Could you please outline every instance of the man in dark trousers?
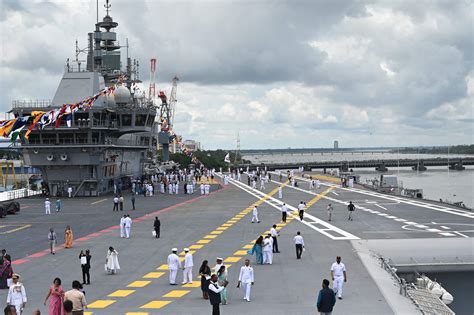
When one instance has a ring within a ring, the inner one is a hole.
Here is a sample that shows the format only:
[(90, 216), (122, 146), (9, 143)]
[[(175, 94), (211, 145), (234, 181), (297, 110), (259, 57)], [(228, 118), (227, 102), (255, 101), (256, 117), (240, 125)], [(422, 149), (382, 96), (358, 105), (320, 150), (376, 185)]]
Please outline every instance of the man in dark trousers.
[(90, 262), (91, 264), (91, 258), (90, 251), (88, 248), (84, 253), (82, 250), (79, 256), (79, 259), (81, 259), (81, 265), (83, 281), (83, 284), (90, 284), (90, 274), (89, 272), (91, 267)]
[(131, 199), (132, 206), (132, 210), (136, 210), (135, 207), (135, 194), (136, 193), (132, 192)]
[(353, 220), (352, 215), (353, 211), (355, 210), (355, 206), (352, 202), (351, 200), (348, 205), (348, 209), (349, 213), (348, 220), (352, 220), (351, 221)]
[(322, 288), (319, 292), (316, 305), (317, 307), (319, 313), (320, 311), (320, 315), (331, 315), (336, 301), (334, 291), (330, 288), (329, 287), (329, 280), (325, 279), (324, 279), (322, 283)]
[(159, 217), (155, 217), (154, 226), (155, 236), (156, 238), (160, 238), (160, 229), (161, 223), (159, 219), (157, 218)]
[(210, 283), (208, 288), (209, 290), (209, 299), (212, 306), (212, 315), (220, 315), (220, 310), (219, 305), (220, 307), (221, 299), (220, 292), (225, 289), (224, 288), (228, 284), (224, 283), (224, 286), (219, 286), (217, 282), (218, 278), (216, 274), (212, 274)]

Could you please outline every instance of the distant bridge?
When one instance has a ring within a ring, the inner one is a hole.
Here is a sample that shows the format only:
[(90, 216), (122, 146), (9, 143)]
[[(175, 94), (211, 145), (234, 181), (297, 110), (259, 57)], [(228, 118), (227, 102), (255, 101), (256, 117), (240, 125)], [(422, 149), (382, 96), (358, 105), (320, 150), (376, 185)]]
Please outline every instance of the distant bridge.
[(445, 166), (451, 169), (460, 170), (464, 169), (464, 165), (474, 165), (474, 157), (470, 158), (456, 158), (452, 159), (442, 158), (418, 159), (388, 159), (349, 161), (327, 161), (317, 162), (295, 163), (277, 163), (245, 164), (239, 164), (239, 167), (248, 167), (252, 170), (258, 167), (262, 168), (265, 167), (271, 171), (279, 169), (296, 169), (303, 166), (306, 171), (309, 171), (313, 169), (338, 169), (342, 171), (347, 171), (354, 168), (370, 168), (372, 167), (379, 171), (387, 171), (389, 167), (411, 167), (415, 170), (423, 171), (432, 166)]

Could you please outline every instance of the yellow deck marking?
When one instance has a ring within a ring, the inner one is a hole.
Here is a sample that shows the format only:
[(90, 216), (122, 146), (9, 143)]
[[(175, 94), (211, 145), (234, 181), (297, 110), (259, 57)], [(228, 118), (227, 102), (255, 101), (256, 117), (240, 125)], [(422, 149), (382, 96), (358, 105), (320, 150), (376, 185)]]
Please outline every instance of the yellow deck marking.
[(209, 234), (217, 235), (222, 234), (222, 231), (213, 231)]
[(169, 270), (168, 267), (168, 265), (166, 264), (164, 264), (160, 266), (155, 270), (161, 270), (165, 271)]
[(84, 312), (84, 315), (91, 315), (94, 313), (92, 312)]
[(129, 312), (125, 313), (125, 315), (149, 315), (149, 313), (147, 312)]
[(151, 281), (135, 281), (131, 283), (126, 287), (144, 287), (151, 283)]
[(219, 227), (215, 229), (219, 231), (224, 231), (228, 229), (228, 227)]
[(189, 293), (191, 291), (189, 290), (173, 290), (169, 292), (166, 294), (162, 296), (165, 298), (179, 298)]
[(253, 244), (249, 244), (242, 247), (242, 248), (246, 249), (250, 249), (253, 248)]
[(234, 263), (237, 262), (243, 257), (234, 257), (232, 256), (227, 258), (223, 261), (226, 262)]
[(330, 187), (324, 191), (316, 196), (307, 203), (307, 209), (309, 209), (312, 205), (318, 201), (324, 196), (328, 194), (328, 193), (334, 189), (334, 187)]
[(135, 292), (135, 290), (118, 290), (108, 295), (110, 297), (125, 297)]
[(201, 285), (200, 281), (193, 281), (195, 282), (184, 284), (186, 285), (182, 285), (182, 287), (187, 288), (196, 288), (201, 286)]
[(193, 249), (199, 249), (203, 247), (205, 245), (192, 245), (188, 248)]
[[(179, 252), (179, 256), (185, 256), (186, 253), (183, 251), (180, 253)], [(195, 250), (190, 250), (189, 253), (191, 254), (193, 254), (197, 251)]]
[(153, 279), (159, 278), (165, 274), (164, 272), (151, 272), (142, 277), (144, 278), (148, 278)]
[(88, 304), (88, 308), (95, 308), (102, 309), (107, 307), (116, 302), (115, 300), (96, 300), (96, 301), (90, 304)]
[(214, 239), (218, 236), (216, 235), (207, 235), (203, 238), (208, 239)]
[(232, 224), (237, 222), (237, 220), (229, 220), (226, 222), (231, 223), (232, 223)]
[(247, 255), (247, 251), (245, 250), (239, 250), (233, 253), (235, 254), (232, 255)]
[(225, 223), (223, 224), (222, 225), (222, 226), (227, 227), (231, 227), (232, 225), (233, 224)]
[(91, 203), (91, 205), (94, 205), (105, 201), (109, 199), (106, 198), (104, 199), (102, 199)]
[(211, 240), (202, 239), (202, 240), (197, 241), (197, 244), (207, 244), (211, 242)]
[(152, 301), (148, 303), (140, 307), (140, 308), (159, 309), (171, 303), (173, 301)]
[(0, 233), (0, 234), (4, 235), (2, 234), (7, 234), (11, 233), (25, 229), (29, 227), (31, 227), (31, 225), (29, 224), (25, 225), (24, 225), (14, 229), (3, 232)]

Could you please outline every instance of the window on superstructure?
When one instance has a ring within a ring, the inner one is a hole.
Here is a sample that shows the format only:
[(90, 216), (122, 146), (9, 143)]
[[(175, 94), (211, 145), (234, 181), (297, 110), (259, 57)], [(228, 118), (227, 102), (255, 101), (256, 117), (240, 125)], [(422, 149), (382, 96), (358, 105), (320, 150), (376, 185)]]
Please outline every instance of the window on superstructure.
[(146, 115), (141, 114), (137, 114), (136, 116), (135, 125), (138, 126), (145, 126), (146, 120)]
[(122, 126), (131, 126), (132, 124), (132, 115), (128, 114), (125, 114), (121, 116), (122, 120)]
[(150, 127), (152, 127), (154, 120), (154, 116), (152, 115), (148, 115), (147, 120), (147, 121), (146, 125)]
[(44, 144), (56, 144), (56, 134), (49, 134), (45, 133), (42, 135), (43, 143)]
[(59, 138), (59, 143), (62, 144), (73, 144), (74, 140), (73, 139), (73, 135), (68, 133), (60, 133), (58, 134)]
[(40, 138), (39, 134), (32, 134), (34, 133), (30, 134), (29, 138), (28, 140), (29, 144), (40, 144)]

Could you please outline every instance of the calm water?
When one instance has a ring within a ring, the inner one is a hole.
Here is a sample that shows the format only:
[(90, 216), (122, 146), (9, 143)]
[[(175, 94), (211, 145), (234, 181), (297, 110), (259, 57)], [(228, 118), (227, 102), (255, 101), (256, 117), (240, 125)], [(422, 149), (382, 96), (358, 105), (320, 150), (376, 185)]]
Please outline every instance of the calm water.
[[(413, 171), (409, 168), (389, 168), (389, 171), (383, 174), (396, 174), (404, 188), (419, 188), (423, 189), (424, 197), (430, 199), (437, 200), (441, 199), (456, 202), (462, 201), (469, 207), (474, 207), (474, 166), (466, 166), (466, 170), (460, 171), (456, 171), (448, 170), (447, 166), (440, 167), (429, 167), (427, 171), (423, 172), (419, 172)], [(338, 152), (334, 153), (326, 153), (282, 154), (250, 155), (242, 157), (255, 163), (298, 163), (324, 161), (341, 161), (395, 159), (413, 159), (426, 158), (447, 157), (447, 155), (417, 154), (401, 154), (382, 152)], [(367, 179), (372, 179), (375, 177), (379, 177), (381, 173), (377, 172), (373, 169), (363, 168), (358, 168), (353, 170), (361, 176), (362, 183)], [(449, 158), (466, 157), (462, 155), (450, 155)]]

